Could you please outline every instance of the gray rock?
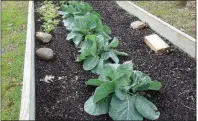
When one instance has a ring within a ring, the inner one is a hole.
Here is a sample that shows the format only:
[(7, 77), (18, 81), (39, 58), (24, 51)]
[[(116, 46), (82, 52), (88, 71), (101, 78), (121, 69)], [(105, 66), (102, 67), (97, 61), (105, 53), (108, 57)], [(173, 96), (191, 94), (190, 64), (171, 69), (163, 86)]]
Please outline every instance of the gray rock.
[(53, 50), (49, 48), (40, 48), (36, 50), (36, 55), (42, 60), (48, 61), (49, 60), (53, 59), (54, 55)]
[(131, 23), (130, 26), (131, 28), (136, 29), (141, 29), (147, 26), (146, 25), (144, 22), (139, 21), (135, 21)]
[(46, 43), (50, 42), (51, 38), (52, 40), (52, 35), (47, 33), (42, 32), (38, 32), (37, 31), (36, 36), (38, 39), (40, 41), (44, 43)]

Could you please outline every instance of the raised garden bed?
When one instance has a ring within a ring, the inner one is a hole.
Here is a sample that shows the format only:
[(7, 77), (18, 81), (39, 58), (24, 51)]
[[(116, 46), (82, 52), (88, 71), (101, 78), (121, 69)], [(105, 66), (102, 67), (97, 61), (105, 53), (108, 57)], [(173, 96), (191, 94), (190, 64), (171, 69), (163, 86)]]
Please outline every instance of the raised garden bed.
[[(150, 100), (157, 106), (161, 114), (160, 113), (159, 121), (175, 120), (196, 120), (196, 115), (195, 111), (196, 103), (196, 64), (195, 60), (167, 41), (171, 48), (172, 52), (168, 54), (157, 55), (150, 50), (143, 41), (145, 36), (154, 33), (156, 33), (149, 28), (145, 28), (141, 30), (132, 30), (129, 26), (132, 21), (138, 20), (138, 18), (130, 15), (122, 9), (113, 1), (95, 1), (93, 2), (89, 1), (93, 8), (101, 14), (103, 23), (109, 26), (112, 31), (112, 36), (118, 36), (120, 43), (118, 50), (128, 53), (129, 57), (120, 57), (120, 63), (131, 60), (134, 64), (134, 69), (141, 71), (149, 75), (153, 80), (159, 80), (162, 84), (162, 89), (158, 92), (148, 92), (151, 96)], [(68, 31), (65, 28), (61, 20), (57, 27), (52, 31), (52, 41), (47, 44), (42, 44), (36, 40), (35, 43), (35, 50), (41, 47), (47, 47), (53, 49), (55, 53), (55, 57), (52, 61), (46, 62), (41, 60), (35, 56), (35, 72), (36, 114), (36, 120), (112, 120), (108, 115), (96, 116), (91, 116), (84, 111), (84, 104), (94, 92), (94, 88), (85, 85), (85, 81), (91, 78), (96, 78), (96, 75), (84, 70), (81, 63), (76, 63), (75, 60), (78, 53), (77, 50), (72, 42), (66, 40)], [(40, 18), (39, 12), (35, 12), (35, 32), (39, 31), (41, 26), (42, 22), (38, 21)], [(51, 75), (55, 77), (54, 82), (48, 83), (41, 81), (46, 75)], [(35, 9), (39, 8), (41, 2), (35, 2)], [(58, 77), (64, 78), (62, 80)]]

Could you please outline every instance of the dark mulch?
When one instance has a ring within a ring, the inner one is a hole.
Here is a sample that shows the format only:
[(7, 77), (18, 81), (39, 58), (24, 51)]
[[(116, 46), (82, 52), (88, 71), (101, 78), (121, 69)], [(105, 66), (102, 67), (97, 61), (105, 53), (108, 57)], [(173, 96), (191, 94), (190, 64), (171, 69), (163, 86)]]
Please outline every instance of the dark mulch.
[[(129, 26), (132, 21), (138, 20), (138, 18), (130, 15), (119, 7), (114, 1), (95, 1), (89, 3), (102, 15), (104, 23), (111, 27), (113, 37), (117, 36), (120, 40), (119, 50), (129, 53), (129, 57), (121, 58), (121, 63), (125, 61), (132, 60), (134, 64), (134, 68), (148, 74), (152, 79), (160, 81), (163, 85), (161, 91), (157, 92), (150, 92), (152, 97), (151, 99), (158, 107), (161, 113), (159, 121), (171, 121), (175, 120), (179, 121), (183, 120), (190, 121), (196, 119), (196, 113), (195, 109), (196, 105), (196, 61), (169, 43), (173, 51), (169, 54), (158, 55), (150, 51), (150, 50), (143, 41), (143, 37), (155, 32), (148, 28), (140, 30), (132, 30)], [(43, 47), (48, 47), (54, 50), (55, 54), (55, 60), (48, 62), (41, 61), (35, 56), (35, 62), (36, 94), (36, 120), (75, 120), (73, 119), (81, 120), (110, 120), (109, 115), (97, 116), (98, 117), (92, 116), (83, 111), (84, 102), (91, 96), (95, 89), (85, 85), (85, 81), (96, 76), (90, 72), (84, 71), (82, 68), (82, 64), (74, 62), (77, 54), (77, 50), (72, 43), (65, 40), (67, 32), (61, 21), (57, 28), (52, 32), (53, 38), (49, 44), (42, 44), (36, 41), (36, 49)], [(45, 77), (45, 75), (51, 75), (55, 76), (54, 82), (49, 84), (44, 82), (39, 82), (40, 79)], [(36, 31), (39, 30), (41, 23), (37, 21), (39, 18), (39, 14), (35, 11)], [(62, 81), (57, 79), (61, 76), (66, 76)], [(35, 7), (36, 9), (39, 5), (37, 3)]]

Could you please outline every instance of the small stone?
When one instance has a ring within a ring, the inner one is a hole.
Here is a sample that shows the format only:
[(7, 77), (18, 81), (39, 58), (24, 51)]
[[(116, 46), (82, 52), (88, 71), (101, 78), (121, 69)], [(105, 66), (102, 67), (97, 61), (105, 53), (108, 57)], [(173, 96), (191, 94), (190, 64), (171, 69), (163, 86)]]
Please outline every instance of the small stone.
[(144, 42), (153, 50), (157, 53), (167, 53), (168, 49), (169, 49), (169, 45), (157, 35), (155, 34), (154, 34), (144, 37)]
[(144, 22), (139, 21), (135, 21), (131, 23), (130, 26), (134, 29), (141, 29), (147, 26), (146, 25)]
[(37, 31), (36, 36), (38, 39), (40, 41), (44, 43), (46, 43), (50, 42), (51, 38), (52, 40), (52, 35), (47, 33), (42, 32), (38, 32)]
[(54, 55), (53, 50), (49, 48), (40, 48), (36, 50), (36, 55), (42, 60), (47, 61), (53, 59)]

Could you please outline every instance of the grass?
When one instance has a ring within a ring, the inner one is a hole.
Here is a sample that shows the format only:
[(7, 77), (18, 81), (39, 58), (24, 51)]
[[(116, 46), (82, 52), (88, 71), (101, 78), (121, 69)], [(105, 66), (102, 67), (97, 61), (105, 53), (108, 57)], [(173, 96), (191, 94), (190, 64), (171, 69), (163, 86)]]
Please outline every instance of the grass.
[[(160, 18), (166, 22), (185, 32), (186, 33), (195, 38), (196, 36), (196, 8), (194, 7), (182, 7), (179, 5), (179, 1), (138, 1), (134, 3), (136, 4), (147, 11), (156, 16)], [(195, 4), (194, 2), (193, 4)]]
[(4, 120), (17, 120), (19, 119), (21, 91), (22, 86), (23, 70), (24, 53), (26, 36), (27, 14), (28, 16), (28, 1), (3, 1), (2, 4), (2, 22), (1, 24), (2, 36), (1, 40), (2, 44), (2, 60), (1, 64), (2, 70), (2, 100), (1, 119)]

